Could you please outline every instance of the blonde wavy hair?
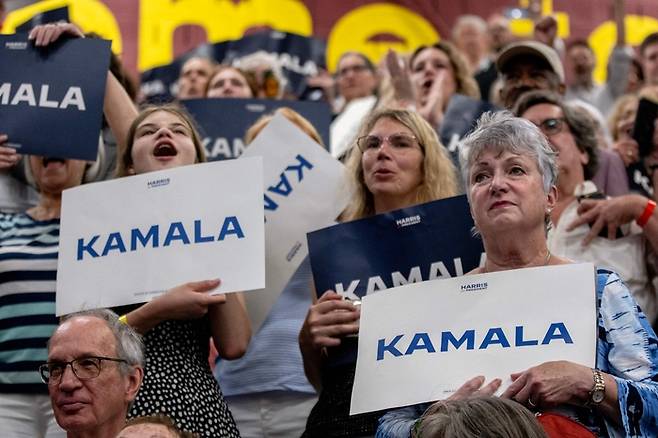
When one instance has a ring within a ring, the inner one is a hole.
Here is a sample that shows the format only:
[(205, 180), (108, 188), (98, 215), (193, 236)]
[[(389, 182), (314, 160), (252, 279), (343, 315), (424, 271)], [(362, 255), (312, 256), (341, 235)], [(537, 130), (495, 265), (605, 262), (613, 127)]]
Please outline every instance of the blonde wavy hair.
[[(418, 204), (457, 195), (458, 190), (457, 173), (446, 149), (440, 142), (434, 129), (417, 112), (399, 109), (382, 109), (371, 114), (362, 125), (356, 138), (366, 135), (371, 131), (379, 119), (386, 118), (398, 122), (410, 129), (419, 142), (423, 151), (422, 176), (422, 182), (417, 188), (414, 203)], [(341, 216), (341, 220), (347, 221), (359, 219), (375, 214), (373, 196), (364, 181), (361, 150), (357, 147), (355, 140), (346, 163), (348, 176), (353, 187), (351, 202)]]

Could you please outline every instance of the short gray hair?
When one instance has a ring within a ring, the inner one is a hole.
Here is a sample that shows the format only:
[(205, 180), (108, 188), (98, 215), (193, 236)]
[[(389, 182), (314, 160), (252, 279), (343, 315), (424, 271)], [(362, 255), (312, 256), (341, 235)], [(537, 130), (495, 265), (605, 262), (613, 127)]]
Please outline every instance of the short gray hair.
[(474, 163), (484, 151), (492, 149), (499, 152), (507, 151), (517, 154), (528, 155), (535, 159), (543, 179), (543, 187), (546, 194), (556, 182), (558, 173), (556, 161), (556, 154), (551, 147), (543, 133), (530, 121), (516, 117), (509, 111), (485, 112), (478, 121), (475, 129), (462, 140), (460, 148), (460, 167), (467, 195), (470, 200), (470, 169)]
[[(95, 309), (93, 310), (87, 310), (69, 314), (61, 318), (60, 324), (77, 317), (93, 317), (103, 320), (111, 331), (115, 339), (116, 347), (116, 353), (118, 358), (126, 361), (126, 363), (121, 363), (119, 369), (123, 375), (129, 373), (133, 366), (137, 366), (144, 367), (144, 348), (142, 338), (133, 328), (119, 320), (119, 316), (113, 311), (106, 309)], [(50, 340), (47, 347), (50, 351)]]
[(418, 421), (411, 434), (413, 438), (423, 437), (472, 438), (483, 436), (517, 438), (549, 438), (533, 413), (515, 401), (491, 396), (457, 400), (448, 400), (436, 403), (429, 408)]

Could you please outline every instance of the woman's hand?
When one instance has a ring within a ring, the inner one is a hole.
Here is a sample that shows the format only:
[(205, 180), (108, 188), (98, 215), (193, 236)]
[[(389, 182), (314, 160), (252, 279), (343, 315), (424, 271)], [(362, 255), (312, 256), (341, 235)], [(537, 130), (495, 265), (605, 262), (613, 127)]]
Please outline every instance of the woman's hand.
[(176, 287), (161, 295), (137, 309), (127, 315), (127, 323), (143, 334), (160, 323), (167, 320), (178, 320), (197, 319), (203, 317), (208, 311), (210, 306), (226, 302), (225, 294), (212, 295), (208, 293), (218, 287), (220, 283), (219, 279), (186, 283)]
[(612, 147), (619, 155), (624, 163), (625, 166), (627, 167), (633, 163), (637, 162), (639, 158), (639, 148), (638, 144), (634, 139), (630, 138), (624, 138), (616, 142)]
[(446, 100), (451, 96), (444, 96), (444, 84), (447, 74), (449, 74), (446, 69), (444, 69), (439, 71), (434, 79), (427, 96), (421, 105), (418, 111), (420, 115), (424, 117), (433, 128), (437, 129), (441, 125), (444, 114), (443, 109), (446, 104)]
[(27, 38), (34, 41), (35, 46), (40, 47), (46, 46), (53, 43), (59, 39), (62, 35), (66, 35), (70, 37), (84, 38), (84, 34), (75, 24), (64, 22), (55, 22), (57, 23), (52, 23), (35, 26), (31, 31)]
[(408, 68), (395, 51), (389, 49), (385, 58), (385, 63), (394, 91), (394, 96), (399, 105), (406, 107), (410, 105), (416, 105), (417, 99), (415, 95)]
[(0, 134), (0, 171), (9, 169), (16, 165), (21, 159), (21, 155), (17, 153), (15, 149), (11, 147), (7, 146), (8, 142), (8, 136), (4, 134)]
[(567, 404), (582, 406), (589, 400), (589, 393), (593, 386), (593, 377), (592, 370), (588, 367), (566, 361), (555, 361), (544, 363), (522, 372), (510, 374), (513, 382), (500, 397), (512, 399), (530, 408), (543, 407), (552, 407)]
[(482, 396), (491, 396), (496, 392), (502, 383), (502, 380), (498, 378), (494, 379), (486, 385), (484, 385), (485, 380), (485, 376), (477, 376), (467, 381), (454, 393), (446, 400), (459, 400)]
[(617, 230), (620, 226), (628, 223), (640, 216), (648, 200), (640, 195), (632, 194), (605, 199), (607, 200), (596, 200), (586, 199), (581, 201), (577, 211), (579, 215), (572, 223), (567, 225), (567, 231), (570, 231), (584, 224), (590, 224), (590, 231), (583, 240), (583, 245), (589, 244), (605, 228), (607, 228), (609, 239), (615, 239), (617, 234)]
[(300, 344), (311, 347), (317, 351), (325, 347), (332, 347), (340, 345), (341, 341), (341, 337), (358, 333), (359, 327), (360, 310), (350, 300), (344, 300), (342, 296), (332, 291), (326, 291), (317, 302), (310, 307), (300, 333)]

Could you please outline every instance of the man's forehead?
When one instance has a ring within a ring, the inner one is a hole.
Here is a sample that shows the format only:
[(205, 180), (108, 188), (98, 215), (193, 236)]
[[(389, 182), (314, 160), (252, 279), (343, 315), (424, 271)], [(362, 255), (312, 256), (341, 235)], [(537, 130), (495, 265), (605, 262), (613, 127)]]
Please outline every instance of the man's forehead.
[(515, 57), (507, 62), (506, 66), (502, 73), (506, 75), (512, 74), (518, 72), (531, 70), (536, 71), (543, 71), (554, 72), (546, 60), (538, 56), (527, 54), (523, 54)]
[(75, 317), (64, 322), (57, 328), (49, 343), (49, 359), (69, 359), (85, 356), (95, 355), (100, 356), (113, 356), (116, 350), (114, 337), (110, 329), (105, 322), (101, 318), (83, 316), (85, 317)]

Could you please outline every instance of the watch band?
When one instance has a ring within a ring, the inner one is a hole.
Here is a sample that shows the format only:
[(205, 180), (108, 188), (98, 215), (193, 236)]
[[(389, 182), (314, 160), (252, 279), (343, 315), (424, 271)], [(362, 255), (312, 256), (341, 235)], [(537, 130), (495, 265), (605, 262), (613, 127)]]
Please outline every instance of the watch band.
[(602, 374), (600, 370), (596, 369), (592, 369), (594, 383), (589, 395), (588, 405), (598, 405), (604, 400), (605, 396), (605, 381)]

